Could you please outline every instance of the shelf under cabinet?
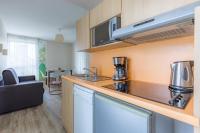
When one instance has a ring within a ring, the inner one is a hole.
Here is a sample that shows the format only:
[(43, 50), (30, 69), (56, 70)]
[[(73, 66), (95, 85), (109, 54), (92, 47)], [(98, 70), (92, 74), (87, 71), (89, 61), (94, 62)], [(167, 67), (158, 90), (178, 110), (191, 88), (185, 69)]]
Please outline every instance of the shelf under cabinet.
[(116, 42), (104, 45), (90, 48), (89, 49), (81, 50), (79, 51), (82, 52), (94, 52), (108, 50), (120, 48), (124, 47), (135, 46), (133, 44), (127, 43), (121, 41), (117, 41), (119, 42)]

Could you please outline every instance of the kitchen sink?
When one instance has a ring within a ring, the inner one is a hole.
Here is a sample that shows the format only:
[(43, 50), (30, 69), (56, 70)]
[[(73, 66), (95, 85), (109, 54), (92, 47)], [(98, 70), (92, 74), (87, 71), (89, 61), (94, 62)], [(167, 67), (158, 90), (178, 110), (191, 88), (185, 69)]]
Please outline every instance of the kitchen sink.
[(93, 82), (95, 82), (107, 80), (111, 80), (112, 78), (104, 76), (95, 76), (84, 74), (73, 74), (75, 75), (71, 75), (77, 77), (81, 79)]

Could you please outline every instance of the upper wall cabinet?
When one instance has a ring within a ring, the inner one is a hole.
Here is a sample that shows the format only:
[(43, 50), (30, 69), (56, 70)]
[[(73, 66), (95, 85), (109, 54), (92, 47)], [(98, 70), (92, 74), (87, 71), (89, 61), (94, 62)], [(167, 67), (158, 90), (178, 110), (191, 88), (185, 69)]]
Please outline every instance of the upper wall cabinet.
[(103, 1), (90, 11), (90, 28), (91, 28), (111, 18), (115, 16), (120, 14), (121, 12), (121, 0), (103, 0)]
[(135, 23), (148, 19), (152, 17), (160, 14), (171, 10), (177, 8), (194, 2), (199, 0), (122, 0), (122, 27)]
[(77, 41), (76, 42), (75, 51), (79, 51), (87, 49), (91, 48), (90, 47), (90, 37), (89, 22), (89, 12), (87, 15), (83, 17), (79, 20), (77, 21), (76, 28), (77, 39), (76, 39)]
[(121, 17), (122, 27), (127, 26), (127, 25), (141, 21), (143, 18), (144, 13), (143, 10), (144, 12), (143, 6), (144, 0), (122, 0), (122, 10)]

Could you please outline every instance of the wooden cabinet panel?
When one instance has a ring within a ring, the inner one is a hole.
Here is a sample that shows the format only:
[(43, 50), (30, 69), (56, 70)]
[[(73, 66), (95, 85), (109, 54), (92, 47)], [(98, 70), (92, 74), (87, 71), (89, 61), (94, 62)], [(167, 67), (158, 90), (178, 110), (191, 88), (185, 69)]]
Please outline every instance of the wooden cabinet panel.
[(73, 133), (73, 83), (69, 81), (65, 80), (63, 80), (62, 89), (63, 92), (62, 93), (61, 109), (62, 120), (65, 128), (67, 132), (68, 133)]
[(174, 9), (181, 7), (194, 2), (198, 0), (164, 0), (166, 1), (158, 0), (143, 0), (145, 1), (144, 4), (144, 18), (143, 18), (144, 20), (160, 14), (166, 12), (167, 12)]
[(143, 20), (153, 17), (162, 13), (168, 10), (169, 10), (170, 6), (172, 9), (172, 4), (170, 4), (171, 0), (164, 0), (166, 1), (158, 0), (145, 0), (144, 3), (144, 8), (143, 6), (144, 10), (144, 13)]
[(122, 0), (122, 25), (123, 27), (134, 23), (138, 23), (139, 22), (153, 17), (160, 14), (174, 9), (194, 2), (199, 0)]
[(122, 11), (121, 15), (122, 27), (127, 26), (129, 25), (140, 21), (143, 20), (143, 16), (144, 12), (143, 7), (144, 0), (122, 0)]
[(99, 20), (102, 22), (107, 20), (115, 16), (120, 14), (121, 12), (121, 0), (104, 0), (102, 3), (102, 10), (103, 8), (102, 13), (103, 14), (102, 17), (103, 17), (102, 20)]
[(121, 12), (121, 0), (103, 0), (103, 1), (90, 11), (90, 28), (91, 28), (111, 18), (115, 16), (120, 14)]
[(103, 13), (102, 12), (103, 8), (103, 4), (101, 3), (99, 4), (94, 8), (90, 11), (90, 28), (91, 28), (99, 24), (103, 18)]
[(200, 0), (176, 0), (174, 1), (173, 2), (175, 7), (180, 7), (194, 2), (198, 1)]
[(77, 38), (75, 50), (78, 51), (88, 49), (90, 48), (90, 37), (89, 22), (89, 12), (87, 15), (83, 17), (77, 22), (76, 26), (76, 30)]

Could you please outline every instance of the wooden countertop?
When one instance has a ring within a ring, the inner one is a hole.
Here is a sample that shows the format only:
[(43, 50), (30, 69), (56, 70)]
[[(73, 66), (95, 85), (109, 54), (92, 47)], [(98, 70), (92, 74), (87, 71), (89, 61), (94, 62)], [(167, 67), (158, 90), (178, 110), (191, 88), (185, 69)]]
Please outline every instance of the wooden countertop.
[(97, 82), (92, 82), (84, 80), (81, 80), (80, 78), (72, 76), (63, 76), (62, 78), (65, 80), (67, 80), (74, 83), (85, 87), (90, 89), (107, 95), (118, 99), (126, 102), (140, 107), (146, 109), (160, 114), (185, 123), (192, 125), (196, 127), (200, 127), (200, 123), (199, 118), (194, 116), (193, 113), (193, 97), (190, 101), (185, 109), (180, 109), (170, 106), (156, 102), (148, 100), (135, 96), (119, 92), (109, 89), (102, 87), (103, 86), (108, 85), (113, 83), (115, 81), (109, 80)]

